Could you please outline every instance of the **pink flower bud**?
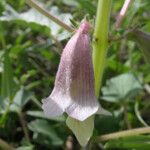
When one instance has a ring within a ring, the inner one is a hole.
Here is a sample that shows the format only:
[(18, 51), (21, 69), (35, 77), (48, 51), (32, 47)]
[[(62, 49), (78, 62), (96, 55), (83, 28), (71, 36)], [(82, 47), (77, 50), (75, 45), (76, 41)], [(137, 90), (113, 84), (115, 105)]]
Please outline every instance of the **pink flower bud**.
[(61, 115), (65, 111), (69, 116), (78, 120), (82, 121), (89, 117), (98, 111), (99, 105), (96, 98), (95, 94), (94, 85), (94, 75), (91, 54), (90, 38), (88, 34), (88, 33), (90, 29), (90, 26), (88, 22), (83, 22), (80, 26), (79, 28), (73, 36), (68, 42), (63, 51), (60, 62), (58, 70), (56, 77), (54, 88), (52, 92), (49, 97), (43, 100), (43, 105), (42, 107), (46, 116), (52, 117)]

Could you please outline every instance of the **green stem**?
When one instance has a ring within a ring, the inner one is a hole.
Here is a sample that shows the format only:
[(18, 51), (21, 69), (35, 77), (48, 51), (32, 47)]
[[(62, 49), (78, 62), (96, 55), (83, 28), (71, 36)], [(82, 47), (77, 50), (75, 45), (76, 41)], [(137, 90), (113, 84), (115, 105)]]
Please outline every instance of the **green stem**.
[(143, 125), (147, 127), (149, 126), (143, 119), (140, 113), (139, 108), (139, 102), (137, 100), (134, 107), (135, 113), (138, 119), (141, 123)]
[(116, 139), (123, 137), (135, 136), (138, 135), (142, 134), (146, 134), (150, 133), (150, 127), (145, 127), (143, 128), (138, 128), (124, 131), (116, 132), (117, 133), (112, 133), (96, 137), (94, 141), (96, 142), (105, 141), (109, 140)]
[(127, 104), (125, 103), (123, 107), (124, 107), (124, 118), (125, 124), (126, 124), (128, 129), (131, 129), (131, 127), (132, 129), (131, 124), (129, 120), (128, 115)]
[(33, 0), (26, 0), (26, 2), (29, 6), (34, 8), (40, 12), (42, 14), (47, 17), (51, 20), (55, 22), (55, 23), (59, 25), (65, 29), (70, 32), (73, 32), (75, 30), (69, 26), (54, 16), (40, 6)]
[(27, 141), (30, 142), (29, 131), (28, 130), (26, 121), (25, 121), (23, 112), (19, 112), (18, 114), (20, 121), (24, 134)]
[(110, 17), (111, 1), (112, 0), (99, 0), (98, 3), (97, 14), (96, 18), (95, 27), (93, 38), (93, 62), (95, 78), (95, 90), (97, 98), (99, 96), (99, 92), (101, 84), (102, 77), (105, 64), (106, 57), (108, 45), (108, 30)]

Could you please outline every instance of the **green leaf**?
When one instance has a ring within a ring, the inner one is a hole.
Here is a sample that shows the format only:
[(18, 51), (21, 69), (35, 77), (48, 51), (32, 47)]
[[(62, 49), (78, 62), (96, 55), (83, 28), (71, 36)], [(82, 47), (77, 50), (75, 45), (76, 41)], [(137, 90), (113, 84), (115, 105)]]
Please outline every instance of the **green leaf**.
[(21, 10), (24, 6), (25, 2), (25, 0), (14, 0), (16, 1), (12, 0), (7, 0), (7, 1), (13, 8), (17, 10)]
[(35, 133), (35, 135), (36, 137), (38, 133), (39, 134), (43, 136), (43, 137), (47, 137), (48, 140), (49, 138), (49, 143), (51, 143), (53, 145), (61, 145), (63, 144), (63, 140), (57, 135), (57, 133), (53, 127), (51, 123), (46, 120), (41, 119), (37, 119), (33, 121), (28, 124), (29, 129)]
[(13, 89), (14, 89), (13, 86), (13, 73), (10, 59), (9, 54), (9, 50), (5, 50), (4, 56), (3, 67), (2, 77), (1, 92), (1, 96), (5, 98), (7, 97), (11, 100), (12, 99)]
[(113, 149), (111, 148), (118, 149), (116, 148), (127, 149), (142, 150), (149, 150), (150, 148), (150, 136), (139, 135), (139, 136), (128, 137), (116, 139), (117, 140), (112, 140), (106, 143), (105, 146), (106, 149)]
[(17, 92), (13, 100), (13, 103), (10, 107), (11, 110), (16, 112), (20, 112), (26, 103), (30, 100), (33, 95), (33, 93), (28, 91), (23, 88), (25, 87), (20, 87), (22, 88), (18, 91)]
[(0, 1), (0, 14), (1, 16), (4, 11), (5, 9), (4, 1)]
[(40, 27), (41, 26), (43, 26), (43, 30), (44, 32), (46, 28), (50, 29), (47, 27), (36, 23), (34, 22), (29, 22), (27, 21), (23, 18), (21, 18), (21, 12), (20, 14), (11, 6), (7, 4), (6, 3), (5, 9), (6, 9), (4, 14), (0, 17), (0, 21), (6, 22), (6, 20), (8, 24), (11, 20), (12, 23), (12, 21), (20, 25), (25, 26), (26, 26), (27, 23), (29, 25), (27, 26), (37, 31), (39, 31)]
[(47, 119), (58, 122), (64, 122), (65, 121), (65, 117), (63, 115), (59, 117), (51, 118), (49, 118), (44, 115), (43, 111), (27, 111), (27, 115), (34, 117), (43, 119)]
[(128, 72), (129, 71), (129, 67), (127, 66), (126, 66), (113, 58), (108, 58), (107, 61), (107, 65), (111, 70), (119, 72)]
[(34, 131), (33, 135), (33, 139), (35, 143), (42, 145), (45, 147), (47, 146), (47, 148), (51, 147), (53, 149), (57, 149), (55, 148), (62, 145), (62, 142), (61, 145), (58, 141), (58, 144), (56, 140), (56, 142), (52, 142), (52, 140), (46, 136), (42, 134), (36, 133)]
[(94, 15), (96, 12), (96, 10), (91, 0), (83, 0), (85, 1), (81, 0), (78, 0), (78, 2), (81, 6), (82, 9), (87, 11), (85, 12), (91, 14), (89, 15)]
[(103, 94), (102, 99), (110, 102), (118, 102), (128, 100), (131, 98), (132, 98), (137, 95), (139, 91), (143, 88), (138, 78), (136, 78), (133, 74), (129, 73), (124, 73), (126, 74), (122, 74), (107, 81), (106, 86), (102, 88), (102, 92)]
[(102, 116), (98, 115), (97, 117), (96, 115), (95, 124), (95, 130), (98, 132), (96, 132), (98, 135), (103, 134), (111, 133), (116, 131), (119, 130), (119, 119), (113, 116)]
[[(0, 16), (0, 20), (5, 21), (17, 20), (21, 20), (29, 23), (33, 23), (44, 26), (49, 28), (54, 36), (57, 36), (59, 40), (62, 40), (66, 38), (71, 34), (67, 32), (69, 31), (62, 31), (61, 33), (62, 28), (58, 25), (40, 13), (36, 10), (35, 9), (31, 9), (26, 12), (20, 13), (20, 14), (15, 11), (11, 6), (7, 5), (6, 7), (5, 16), (4, 14), (1, 18)], [(54, 6), (46, 10), (48, 11), (56, 16), (61, 20), (65, 22), (66, 24), (70, 25), (70, 19), (72, 19), (72, 18), (71, 14), (67, 13), (60, 13), (58, 7)]]
[(37, 73), (37, 71), (32, 69), (32, 70), (27, 71), (27, 73), (22, 75), (20, 79), (21, 83), (24, 84), (28, 79), (29, 78), (36, 75)]

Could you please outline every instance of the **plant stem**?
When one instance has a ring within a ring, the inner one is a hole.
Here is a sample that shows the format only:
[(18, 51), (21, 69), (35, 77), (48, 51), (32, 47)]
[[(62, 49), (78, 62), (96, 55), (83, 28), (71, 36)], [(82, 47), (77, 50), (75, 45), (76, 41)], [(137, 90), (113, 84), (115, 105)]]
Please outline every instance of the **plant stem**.
[(93, 62), (95, 78), (95, 90), (97, 98), (99, 96), (99, 92), (101, 84), (102, 77), (105, 64), (106, 54), (107, 54), (108, 42), (108, 30), (110, 17), (111, 1), (112, 0), (99, 0), (98, 3), (97, 13), (96, 17), (95, 28), (93, 38)]
[(116, 29), (120, 27), (125, 16), (130, 5), (132, 1), (133, 0), (125, 0), (125, 1), (121, 10), (118, 16), (117, 15), (116, 24), (115, 25)]
[(29, 133), (28, 131), (26, 122), (24, 118), (24, 114), (21, 112), (18, 113), (20, 121), (24, 134), (27, 141), (30, 142)]
[(127, 104), (124, 104), (124, 120), (126, 124), (128, 129), (131, 129), (132, 128), (128, 118), (128, 115)]
[(2, 150), (16, 150), (8, 144), (8, 143), (1, 139), (0, 140), (0, 150), (2, 147)]
[(150, 85), (149, 84), (145, 84), (145, 86), (144, 87), (148, 94), (149, 93), (150, 95)]
[(70, 32), (73, 32), (75, 30), (69, 26), (54, 16), (40, 6), (33, 0), (26, 0), (26, 2), (29, 6), (34, 8), (40, 12), (42, 14), (47, 17), (51, 20), (55, 22), (55, 23), (59, 25), (65, 29)]
[(139, 108), (139, 102), (137, 101), (136, 100), (134, 108), (135, 112), (136, 115), (141, 124), (145, 126), (146, 127), (148, 127), (148, 125), (143, 119), (140, 113)]
[(141, 134), (146, 134), (150, 133), (150, 127), (145, 127), (143, 128), (138, 128), (124, 131), (116, 132), (117, 133), (112, 133), (96, 137), (95, 142), (105, 141), (109, 140), (116, 139), (123, 137), (134, 136)]

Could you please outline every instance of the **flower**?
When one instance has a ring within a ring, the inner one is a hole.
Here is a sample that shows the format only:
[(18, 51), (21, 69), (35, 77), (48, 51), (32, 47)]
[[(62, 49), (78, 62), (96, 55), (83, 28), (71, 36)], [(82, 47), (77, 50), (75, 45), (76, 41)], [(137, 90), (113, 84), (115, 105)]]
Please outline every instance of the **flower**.
[(103, 109), (98, 102), (95, 95), (94, 82), (94, 75), (92, 61), (91, 53), (90, 38), (88, 34), (89, 30), (90, 30), (90, 26), (88, 22), (83, 22), (79, 28), (73, 36), (68, 42), (63, 51), (60, 62), (58, 70), (56, 77), (54, 88), (52, 92), (48, 98), (43, 99), (43, 103), (42, 107), (46, 116), (51, 117), (59, 116), (65, 112), (68, 114), (68, 119), (67, 117), (66, 123), (73, 132), (81, 145), (84, 146), (86, 145), (92, 135), (94, 127), (94, 114), (97, 113), (109, 115), (110, 113)]
[(66, 46), (63, 51), (60, 62), (58, 70), (56, 77), (54, 89), (49, 97), (43, 100), (43, 105), (42, 107), (44, 110), (45, 115), (51, 117), (58, 116), (65, 112), (71, 117), (76, 119), (80, 121), (82, 121), (86, 119), (98, 111), (99, 105), (96, 98), (95, 94), (94, 83), (94, 75), (91, 54), (90, 39), (88, 33), (90, 26), (88, 22), (83, 22), (80, 26), (79, 28), (73, 36), (68, 42)]

